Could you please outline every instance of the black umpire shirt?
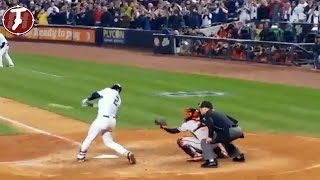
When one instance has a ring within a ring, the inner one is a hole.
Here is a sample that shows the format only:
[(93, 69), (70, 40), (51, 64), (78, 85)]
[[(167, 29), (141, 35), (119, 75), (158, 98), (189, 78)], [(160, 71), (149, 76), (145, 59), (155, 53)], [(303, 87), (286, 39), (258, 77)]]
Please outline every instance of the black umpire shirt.
[(205, 114), (203, 115), (200, 121), (208, 127), (209, 134), (207, 135), (211, 138), (215, 137), (214, 136), (214, 132), (216, 132), (218, 134), (223, 134), (228, 132), (230, 127), (237, 125), (238, 122), (234, 119), (221, 112), (219, 112), (214, 110), (210, 110)]

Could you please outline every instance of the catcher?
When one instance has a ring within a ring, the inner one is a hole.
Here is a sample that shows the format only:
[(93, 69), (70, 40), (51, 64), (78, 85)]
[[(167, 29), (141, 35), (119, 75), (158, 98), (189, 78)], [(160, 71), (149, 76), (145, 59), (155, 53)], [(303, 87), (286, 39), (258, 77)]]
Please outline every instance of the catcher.
[[(198, 110), (197, 110), (193, 108), (187, 108), (185, 109), (184, 110), (184, 120), (181, 126), (177, 128), (168, 128), (166, 120), (162, 119), (156, 119), (155, 122), (156, 125), (160, 125), (160, 128), (172, 134), (174, 134), (182, 132), (191, 132), (193, 136), (194, 137), (189, 137), (179, 138), (177, 141), (178, 146), (187, 154), (190, 156), (187, 160), (188, 161), (197, 161), (202, 160), (202, 156), (201, 141), (202, 139), (206, 139), (208, 136), (208, 128), (205, 126), (200, 126), (199, 115)], [(219, 145), (220, 144), (214, 144), (212, 145), (217, 147), (213, 149), (215, 150), (214, 151), (218, 156), (218, 158), (227, 158), (228, 156), (225, 151), (222, 151)]]

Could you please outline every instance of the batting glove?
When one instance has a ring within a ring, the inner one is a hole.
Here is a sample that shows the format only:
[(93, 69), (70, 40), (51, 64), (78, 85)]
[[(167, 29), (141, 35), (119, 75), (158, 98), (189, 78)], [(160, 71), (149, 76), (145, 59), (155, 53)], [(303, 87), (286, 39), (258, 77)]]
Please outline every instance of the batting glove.
[(84, 99), (81, 101), (81, 105), (84, 107), (85, 107), (89, 106), (89, 102), (88, 99)]

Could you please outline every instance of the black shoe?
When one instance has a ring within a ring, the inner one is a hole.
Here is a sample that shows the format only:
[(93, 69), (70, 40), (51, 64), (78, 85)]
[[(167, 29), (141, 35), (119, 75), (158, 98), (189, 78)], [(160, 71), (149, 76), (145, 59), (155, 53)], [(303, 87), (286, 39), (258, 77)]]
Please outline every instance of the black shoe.
[(245, 159), (244, 154), (241, 154), (233, 158), (233, 161), (238, 162), (245, 162)]
[(207, 161), (200, 166), (203, 168), (217, 168), (218, 167), (218, 163), (216, 159), (214, 159), (214, 160), (210, 162), (209, 160), (205, 160)]

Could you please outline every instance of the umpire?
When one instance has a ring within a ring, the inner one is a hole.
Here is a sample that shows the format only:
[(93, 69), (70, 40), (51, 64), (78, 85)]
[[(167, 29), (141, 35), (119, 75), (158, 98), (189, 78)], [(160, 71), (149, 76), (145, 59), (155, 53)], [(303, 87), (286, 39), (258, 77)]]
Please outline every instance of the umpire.
[(231, 142), (239, 138), (245, 138), (241, 129), (238, 125), (238, 121), (227, 115), (221, 112), (214, 110), (211, 102), (207, 101), (202, 101), (199, 105), (199, 110), (201, 114), (201, 118), (200, 120), (203, 126), (207, 126), (209, 131), (208, 138), (201, 141), (201, 145), (203, 152), (203, 157), (205, 161), (201, 166), (205, 168), (214, 167), (218, 167), (217, 156), (214, 152), (212, 148), (213, 148), (212, 144), (221, 143), (224, 147), (228, 153), (231, 158), (233, 158), (233, 161), (240, 162), (244, 162), (245, 160), (244, 154), (240, 152), (240, 150)]

